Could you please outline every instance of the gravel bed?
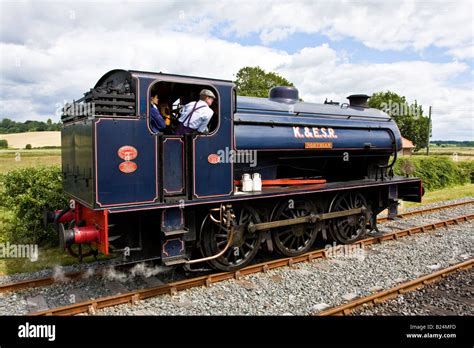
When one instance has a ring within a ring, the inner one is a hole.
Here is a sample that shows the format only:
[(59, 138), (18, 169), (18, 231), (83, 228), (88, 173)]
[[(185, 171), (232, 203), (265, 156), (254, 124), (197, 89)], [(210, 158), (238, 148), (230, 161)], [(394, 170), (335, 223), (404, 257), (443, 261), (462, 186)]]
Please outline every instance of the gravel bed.
[(425, 213), (421, 215), (416, 215), (401, 219), (390, 220), (386, 222), (378, 224), (379, 232), (393, 232), (398, 230), (407, 228), (411, 227), (420, 226), (460, 216), (474, 213), (474, 204), (469, 204), (467, 205), (459, 206), (447, 209)]
[(465, 197), (458, 199), (443, 201), (436, 202), (427, 204), (423, 204), (423, 206), (412, 207), (404, 209), (403, 212), (407, 212), (412, 211), (429, 208), (442, 206), (444, 205), (469, 201), (473, 199), (474, 199), (474, 197), (470, 196), (466, 197)]
[(373, 306), (368, 305), (356, 310), (352, 315), (467, 315), (471, 316), (474, 315), (474, 268), (456, 272), (434, 283), (425, 286), (418, 290), (400, 295), (396, 298)]
[(124, 305), (107, 308), (99, 311), (98, 315), (308, 315), (326, 308), (342, 304), (355, 298), (393, 287), (397, 284), (472, 258), (474, 247), (474, 222), (468, 222), (424, 234), (419, 234), (345, 253), (335, 254), (329, 259), (312, 261), (248, 276), (238, 280), (230, 280), (214, 284), (208, 288), (204, 287), (194, 288), (180, 292), (174, 296), (164, 295), (142, 301), (134, 306)]
[[(399, 213), (403, 213), (420, 210), (430, 208), (438, 207), (450, 204), (465, 202), (473, 200), (474, 198), (473, 196), (469, 196), (461, 198), (450, 200), (436, 202), (425, 204), (421, 206), (414, 206), (406, 208), (404, 207), (405, 203), (405, 202), (401, 201), (399, 207)], [(380, 217), (384, 217), (388, 214), (386, 214), (387, 210), (386, 210), (377, 215)]]

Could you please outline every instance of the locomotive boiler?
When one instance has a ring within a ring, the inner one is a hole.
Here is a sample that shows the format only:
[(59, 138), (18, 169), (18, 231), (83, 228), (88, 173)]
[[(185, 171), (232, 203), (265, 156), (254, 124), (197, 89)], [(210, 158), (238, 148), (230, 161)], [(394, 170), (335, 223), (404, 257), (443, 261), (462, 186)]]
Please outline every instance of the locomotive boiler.
[[(264, 170), (264, 176), (269, 178), (304, 177), (317, 175), (331, 181), (358, 179), (365, 177), (374, 178), (390, 167), (388, 161), (401, 148), (401, 136), (395, 122), (386, 114), (376, 109), (367, 108), (368, 95), (349, 95), (350, 104), (317, 104), (300, 102), (297, 89), (292, 87), (276, 87), (270, 90), (269, 99), (244, 97), (239, 97), (237, 103), (237, 112), (234, 117), (235, 145), (236, 150), (257, 150), (259, 165), (254, 170)], [(238, 166), (236, 174), (245, 171), (254, 171), (250, 168)]]
[[(259, 251), (295, 256), (307, 252), (318, 238), (349, 244), (376, 229), (376, 215), (386, 208), (393, 217), (399, 200), (420, 201), (423, 193), (420, 178), (394, 177), (392, 167), (401, 146), (401, 135), (393, 119), (383, 112), (367, 107), (367, 95), (351, 95), (348, 103), (309, 103), (300, 101), (297, 88), (275, 87), (269, 91), (269, 99), (239, 96), (232, 81), (149, 72), (114, 70), (104, 75), (82, 98), (65, 106), (62, 118), (62, 168), (64, 193), (70, 197), (71, 204), (48, 214), (47, 219), (58, 227), (61, 246), (80, 258), (102, 252), (159, 259), (164, 265), (184, 265), (189, 268), (205, 262), (220, 270), (238, 269), (250, 263)], [(216, 96), (208, 132), (181, 136), (173, 134), (181, 106), (197, 98), (202, 88), (211, 90)], [(159, 94), (161, 113), (172, 121), (164, 133), (153, 133), (150, 127), (150, 94)], [(255, 190), (244, 184), (253, 175), (263, 185)]]

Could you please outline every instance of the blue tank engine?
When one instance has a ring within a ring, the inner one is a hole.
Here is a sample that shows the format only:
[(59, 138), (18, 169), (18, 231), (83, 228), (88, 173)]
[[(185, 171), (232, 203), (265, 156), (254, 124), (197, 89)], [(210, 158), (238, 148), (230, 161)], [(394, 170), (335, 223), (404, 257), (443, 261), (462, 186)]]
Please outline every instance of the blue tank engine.
[[(232, 81), (140, 71), (113, 70), (104, 75), (83, 97), (64, 106), (62, 120), (62, 167), (64, 192), (71, 199), (70, 205), (48, 213), (46, 219), (57, 226), (60, 246), (79, 258), (100, 253), (159, 259), (164, 265), (183, 265), (191, 269), (196, 264), (206, 263), (219, 270), (232, 270), (247, 266), (261, 250), (293, 256), (308, 252), (317, 239), (350, 243), (377, 229), (375, 216), (386, 208), (393, 217), (399, 200), (421, 201), (423, 191), (420, 178), (394, 177), (392, 167), (401, 148), (401, 135), (393, 119), (384, 112), (367, 107), (367, 95), (351, 95), (348, 103), (310, 103), (300, 100), (298, 90), (292, 87), (274, 87), (269, 92), (269, 98), (240, 97)], [(217, 97), (211, 107), (214, 113), (206, 133), (174, 134), (183, 105), (198, 100), (201, 89), (209, 89)], [(150, 95), (158, 93), (159, 109), (168, 122), (165, 132), (154, 133), (150, 126)]]

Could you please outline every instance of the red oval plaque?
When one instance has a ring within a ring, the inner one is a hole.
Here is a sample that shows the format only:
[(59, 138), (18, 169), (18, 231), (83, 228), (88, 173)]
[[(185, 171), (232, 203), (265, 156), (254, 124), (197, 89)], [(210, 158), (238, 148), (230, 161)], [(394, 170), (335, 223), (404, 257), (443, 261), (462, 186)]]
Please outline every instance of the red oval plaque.
[(220, 159), (219, 155), (215, 154), (210, 154), (208, 157), (208, 162), (211, 164), (216, 164), (220, 162)]
[(127, 161), (120, 163), (119, 168), (120, 171), (124, 173), (131, 173), (137, 170), (137, 164), (134, 162), (130, 161)]
[(127, 146), (123, 146), (118, 149), (117, 153), (120, 158), (126, 161), (129, 161), (134, 159), (138, 156), (138, 152), (136, 148), (132, 146), (126, 145)]

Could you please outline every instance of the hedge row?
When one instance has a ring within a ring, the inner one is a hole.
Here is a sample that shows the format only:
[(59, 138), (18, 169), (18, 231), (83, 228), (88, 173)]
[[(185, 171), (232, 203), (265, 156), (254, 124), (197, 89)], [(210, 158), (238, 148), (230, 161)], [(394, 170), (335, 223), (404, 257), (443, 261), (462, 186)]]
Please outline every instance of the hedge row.
[(424, 190), (430, 191), (463, 184), (474, 182), (474, 161), (465, 161), (455, 162), (446, 157), (434, 156), (418, 156), (414, 157), (404, 157), (398, 158), (393, 169), (396, 175), (421, 177), (423, 181)]
[(8, 235), (8, 240), (17, 243), (56, 244), (58, 239), (55, 230), (51, 225), (46, 228), (43, 225), (43, 210), (45, 207), (49, 209), (63, 207), (67, 205), (67, 200), (63, 194), (62, 189), (62, 175), (59, 166), (28, 168), (13, 170), (0, 175), (0, 190), (1, 198), (0, 205), (12, 213), (13, 217), (7, 225), (7, 230), (0, 231)]

